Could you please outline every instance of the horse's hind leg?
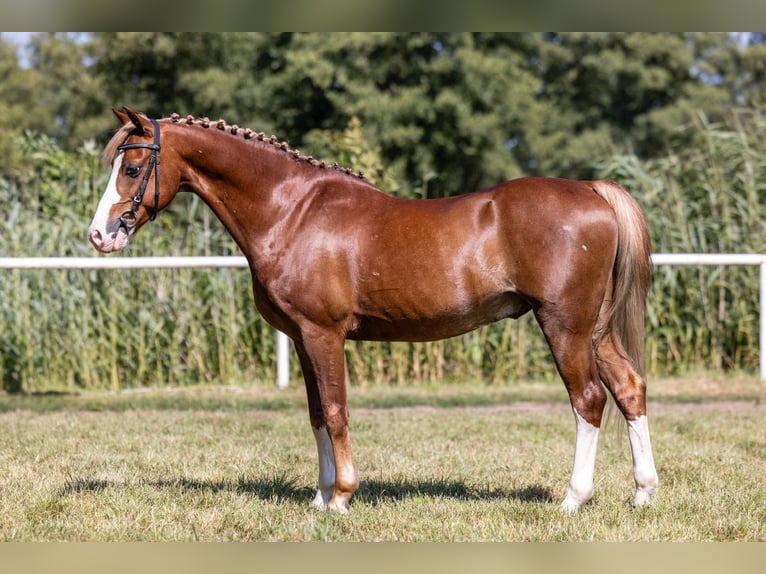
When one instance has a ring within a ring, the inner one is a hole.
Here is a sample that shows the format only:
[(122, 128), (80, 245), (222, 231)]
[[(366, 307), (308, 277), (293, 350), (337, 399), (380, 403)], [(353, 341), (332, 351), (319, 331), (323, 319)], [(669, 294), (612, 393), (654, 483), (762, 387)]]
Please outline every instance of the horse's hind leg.
[(611, 332), (599, 342), (596, 351), (598, 369), (604, 383), (609, 389), (617, 405), (627, 422), (629, 438), (633, 462), (633, 471), (636, 488), (634, 506), (642, 506), (649, 503), (658, 486), (658, 477), (654, 463), (646, 410), (646, 385), (644, 380), (635, 370), (625, 355), (619, 342), (614, 339), (615, 335)]
[(595, 462), (600, 425), (606, 400), (606, 393), (600, 381), (592, 345), (592, 321), (583, 320), (584, 326), (581, 330), (571, 318), (562, 318), (557, 310), (548, 310), (541, 308), (535, 314), (542, 328), (553, 354), (558, 369), (569, 395), (576, 422), (576, 442), (573, 469), (567, 493), (560, 508), (569, 513), (574, 513), (592, 497)]

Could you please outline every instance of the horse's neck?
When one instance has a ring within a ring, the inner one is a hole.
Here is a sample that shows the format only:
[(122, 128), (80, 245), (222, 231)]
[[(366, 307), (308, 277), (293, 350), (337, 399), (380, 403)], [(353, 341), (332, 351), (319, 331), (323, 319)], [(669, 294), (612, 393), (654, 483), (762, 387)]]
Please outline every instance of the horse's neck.
[(307, 185), (282, 185), (300, 176), (302, 166), (286, 153), (276, 149), (270, 149), (268, 144), (246, 141), (230, 134), (200, 131), (191, 133), (179, 150), (187, 165), (183, 178), (182, 184), (197, 194), (215, 213), (246, 255), (252, 254), (253, 244), (265, 237), (284, 215), (285, 210), (305, 193)]

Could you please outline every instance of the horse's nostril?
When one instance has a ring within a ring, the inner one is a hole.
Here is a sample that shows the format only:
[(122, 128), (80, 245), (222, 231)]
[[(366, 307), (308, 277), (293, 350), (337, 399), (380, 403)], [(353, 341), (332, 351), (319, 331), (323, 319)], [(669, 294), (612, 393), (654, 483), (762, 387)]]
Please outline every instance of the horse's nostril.
[(103, 239), (102, 235), (100, 231), (94, 229), (89, 232), (89, 238), (92, 244), (97, 248), (103, 246)]

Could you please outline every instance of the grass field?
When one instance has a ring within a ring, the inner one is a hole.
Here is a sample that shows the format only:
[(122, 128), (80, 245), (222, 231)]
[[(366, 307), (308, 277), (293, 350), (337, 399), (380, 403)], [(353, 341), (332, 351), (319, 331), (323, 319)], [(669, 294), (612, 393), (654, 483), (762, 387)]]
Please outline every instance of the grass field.
[(596, 496), (580, 513), (570, 518), (557, 509), (568, 482), (574, 445), (574, 423), (562, 386), (549, 384), (508, 386), (376, 387), (351, 389), (352, 437), (361, 486), (345, 517), (308, 507), (316, 479), (316, 455), (300, 386), (281, 391), (259, 387), (215, 387), (72, 395), (0, 395), (0, 539), (19, 541), (85, 540), (402, 541), (741, 541), (766, 541), (766, 490), (763, 471), (766, 458), (763, 388), (754, 377), (707, 376), (650, 383), (650, 420), (661, 487), (654, 506), (637, 511), (630, 508), (633, 487), (627, 439), (613, 428), (602, 436), (596, 468)]

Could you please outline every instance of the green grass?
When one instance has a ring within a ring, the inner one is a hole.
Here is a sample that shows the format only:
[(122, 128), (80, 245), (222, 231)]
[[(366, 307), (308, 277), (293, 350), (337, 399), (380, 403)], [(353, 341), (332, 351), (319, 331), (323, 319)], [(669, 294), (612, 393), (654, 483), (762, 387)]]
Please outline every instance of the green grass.
[(568, 481), (574, 444), (574, 425), (562, 386), (542, 384), (500, 389), (475, 385), (352, 389), (352, 439), (361, 486), (346, 517), (308, 507), (316, 479), (316, 455), (300, 388), (277, 389), (220, 387), (74, 395), (0, 396), (0, 540), (244, 540), (561, 541), (600, 540), (766, 541), (766, 492), (763, 487), (763, 461), (766, 456), (766, 430), (763, 424), (762, 387), (753, 377), (735, 377), (730, 380), (702, 377), (653, 382), (651, 423), (662, 489), (653, 507), (637, 511), (630, 508), (633, 487), (626, 439), (609, 435), (602, 441), (596, 466), (596, 498), (573, 518), (557, 510)]

